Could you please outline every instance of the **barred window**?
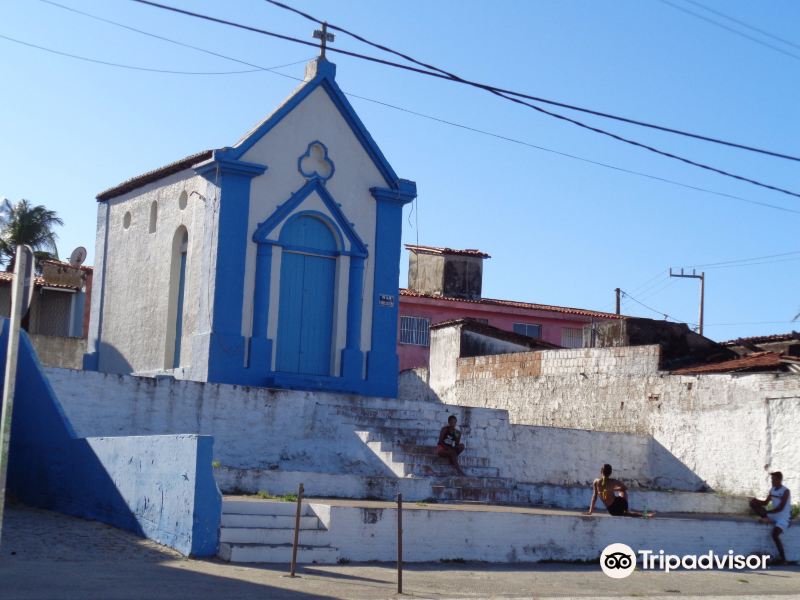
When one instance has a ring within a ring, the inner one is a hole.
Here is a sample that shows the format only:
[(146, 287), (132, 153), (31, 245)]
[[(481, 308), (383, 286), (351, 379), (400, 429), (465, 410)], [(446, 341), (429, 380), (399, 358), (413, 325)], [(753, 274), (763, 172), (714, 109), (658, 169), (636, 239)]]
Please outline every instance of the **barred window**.
[(565, 328), (562, 329), (561, 345), (566, 348), (581, 348), (583, 345), (583, 332), (582, 328)]
[(532, 338), (539, 339), (541, 338), (541, 331), (542, 327), (540, 324), (520, 323), (514, 323), (513, 328), (514, 333), (524, 335)]
[(406, 316), (400, 316), (400, 343), (424, 346), (429, 346), (429, 335), (430, 319), (422, 317)]

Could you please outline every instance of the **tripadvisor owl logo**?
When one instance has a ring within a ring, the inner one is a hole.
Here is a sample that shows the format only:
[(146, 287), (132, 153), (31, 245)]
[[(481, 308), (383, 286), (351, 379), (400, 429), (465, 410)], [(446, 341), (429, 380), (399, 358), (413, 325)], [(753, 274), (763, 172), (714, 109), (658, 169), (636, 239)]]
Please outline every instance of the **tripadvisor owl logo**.
[(614, 543), (607, 546), (603, 551), (600, 558), (600, 565), (604, 574), (612, 578), (619, 579), (628, 577), (636, 569), (636, 553), (628, 545), (621, 543)]
[[(638, 550), (639, 560), (643, 571), (653, 570), (667, 573), (680, 568), (686, 570), (748, 570), (766, 569), (769, 555), (749, 555), (735, 554), (732, 549), (723, 554), (718, 554), (711, 550), (703, 554), (697, 555), (690, 554), (684, 555), (668, 554), (661, 550), (657, 552), (650, 550)], [(600, 559), (601, 570), (609, 577), (617, 579), (625, 578), (631, 575), (636, 568), (637, 562), (637, 552), (624, 543), (612, 543), (603, 550)]]

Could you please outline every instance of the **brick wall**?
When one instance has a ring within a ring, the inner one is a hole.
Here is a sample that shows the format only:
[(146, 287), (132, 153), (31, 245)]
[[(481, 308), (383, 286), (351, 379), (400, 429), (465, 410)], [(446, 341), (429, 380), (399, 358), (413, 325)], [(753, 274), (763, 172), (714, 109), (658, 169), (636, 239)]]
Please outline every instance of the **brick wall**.
[(659, 356), (659, 346), (646, 346), (591, 349), (552, 350), (463, 358), (458, 359), (458, 379), (463, 380), (550, 376), (610, 374), (640, 376), (655, 374), (658, 370)]

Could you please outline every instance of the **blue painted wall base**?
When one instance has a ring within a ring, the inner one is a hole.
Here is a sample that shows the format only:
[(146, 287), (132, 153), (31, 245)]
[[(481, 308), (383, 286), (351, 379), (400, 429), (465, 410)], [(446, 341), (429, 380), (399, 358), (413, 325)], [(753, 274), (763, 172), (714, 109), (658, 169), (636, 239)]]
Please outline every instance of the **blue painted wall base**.
[[(216, 554), (221, 513), (221, 496), (213, 478), (212, 461), (213, 437), (197, 435), (180, 435), (80, 438), (75, 434), (43, 372), (27, 335), (21, 332), (9, 456), (8, 491), (25, 504), (99, 521), (128, 530), (192, 556), (212, 556)], [(3, 331), (0, 337), (0, 358), (5, 364), (9, 320), (3, 320)], [(5, 372), (0, 370), (0, 382)]]

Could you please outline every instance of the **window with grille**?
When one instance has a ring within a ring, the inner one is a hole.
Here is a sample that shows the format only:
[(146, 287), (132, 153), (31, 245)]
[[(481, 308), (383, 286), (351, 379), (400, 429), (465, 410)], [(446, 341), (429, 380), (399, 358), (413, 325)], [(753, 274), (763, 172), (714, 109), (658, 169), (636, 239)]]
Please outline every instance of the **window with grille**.
[(429, 346), (429, 335), (430, 319), (422, 317), (406, 316), (400, 316), (400, 343), (407, 344), (425, 346)]
[(561, 345), (566, 348), (581, 348), (583, 345), (583, 332), (582, 328), (562, 328), (562, 336)]
[(540, 324), (520, 323), (514, 323), (513, 327), (513, 331), (516, 333), (537, 339), (541, 339), (541, 330), (542, 326)]

